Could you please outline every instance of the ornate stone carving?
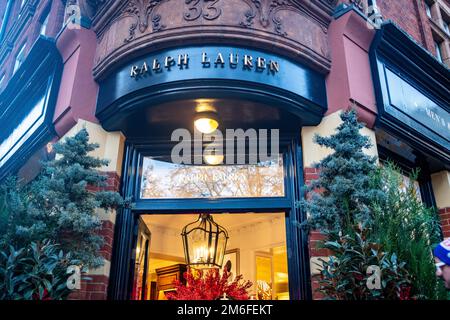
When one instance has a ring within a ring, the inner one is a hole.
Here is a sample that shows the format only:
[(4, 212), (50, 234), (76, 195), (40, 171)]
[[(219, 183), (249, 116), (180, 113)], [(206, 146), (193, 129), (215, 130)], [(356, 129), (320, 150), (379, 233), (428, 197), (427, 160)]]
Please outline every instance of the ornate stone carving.
[(201, 17), (207, 20), (213, 20), (218, 18), (222, 14), (222, 10), (215, 5), (221, 0), (185, 0), (185, 2), (188, 6), (188, 11), (184, 13), (183, 17), (187, 21), (192, 21), (196, 20)]
[(131, 41), (135, 38), (136, 34), (136, 30), (138, 29), (140, 33), (144, 33), (147, 29), (149, 24), (150, 19), (152, 23), (152, 31), (155, 32), (159, 31), (165, 28), (165, 25), (161, 24), (161, 16), (155, 13), (155, 10), (162, 2), (170, 0), (133, 0), (128, 3), (123, 12), (118, 19), (130, 16), (134, 18), (135, 22), (130, 25), (129, 30), (129, 36), (123, 40), (126, 44)]
[(291, 10), (298, 11), (296, 7), (292, 3), (292, 1), (284, 0), (273, 0), (269, 2), (268, 8), (264, 8), (261, 0), (243, 0), (248, 4), (250, 8), (249, 10), (245, 12), (245, 20), (240, 23), (241, 26), (248, 28), (253, 26), (255, 17), (259, 14), (259, 22), (263, 28), (268, 28), (273, 22), (274, 31), (278, 34), (282, 36), (287, 36), (287, 33), (283, 29), (281, 18), (277, 17), (277, 13), (282, 10)]
[(323, 73), (328, 72), (331, 64), (327, 33), (336, 0), (126, 0), (122, 1), (112, 0), (105, 0), (104, 4), (100, 6), (92, 21), (92, 28), (97, 33), (98, 43), (93, 74), (99, 80), (123, 60), (131, 59), (132, 56), (165, 48), (183, 45), (200, 45), (204, 43), (226, 43), (238, 46), (248, 46), (262, 49), (289, 57), (296, 61), (307, 62), (310, 66)]

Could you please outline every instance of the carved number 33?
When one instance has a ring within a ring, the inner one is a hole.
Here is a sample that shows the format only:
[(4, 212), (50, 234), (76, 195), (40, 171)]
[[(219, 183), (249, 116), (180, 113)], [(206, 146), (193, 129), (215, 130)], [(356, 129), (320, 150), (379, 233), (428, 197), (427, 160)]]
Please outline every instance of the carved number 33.
[[(184, 18), (188, 21), (192, 21), (197, 19), (201, 16), (208, 20), (213, 20), (217, 18), (221, 15), (221, 9), (214, 6), (221, 0), (185, 0), (185, 4), (189, 5), (188, 12), (184, 13)], [(206, 9), (203, 9), (203, 3), (207, 3)]]

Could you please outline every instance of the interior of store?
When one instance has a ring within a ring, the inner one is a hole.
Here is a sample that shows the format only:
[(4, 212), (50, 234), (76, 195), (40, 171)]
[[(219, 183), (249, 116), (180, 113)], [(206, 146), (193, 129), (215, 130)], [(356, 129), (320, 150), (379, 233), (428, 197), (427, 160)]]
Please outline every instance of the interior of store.
[[(221, 213), (212, 215), (214, 221), (227, 230), (229, 236), (222, 267), (231, 263), (231, 275), (232, 279), (239, 275), (243, 275), (243, 280), (250, 280), (253, 284), (250, 290), (251, 299), (266, 300), (289, 300), (288, 272), (286, 238), (285, 213)], [(187, 268), (181, 233), (184, 226), (199, 219), (199, 214), (145, 214), (140, 216), (139, 225), (139, 232), (136, 250), (135, 275), (133, 293), (133, 299), (158, 300), (166, 299), (165, 293), (175, 290), (174, 280), (183, 280), (183, 274)]]

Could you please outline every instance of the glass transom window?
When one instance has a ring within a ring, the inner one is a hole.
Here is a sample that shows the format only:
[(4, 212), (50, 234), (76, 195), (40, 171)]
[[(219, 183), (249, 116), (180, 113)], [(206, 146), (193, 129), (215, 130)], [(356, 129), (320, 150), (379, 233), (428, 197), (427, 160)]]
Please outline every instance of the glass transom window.
[(191, 165), (175, 164), (156, 160), (150, 157), (144, 157), (143, 162), (140, 195), (141, 199), (199, 198), (231, 198), (264, 197), (283, 197), (285, 193), (284, 186), (284, 177), (283, 162), (281, 156), (276, 160), (265, 161), (254, 165), (222, 165), (218, 166), (200, 165)]

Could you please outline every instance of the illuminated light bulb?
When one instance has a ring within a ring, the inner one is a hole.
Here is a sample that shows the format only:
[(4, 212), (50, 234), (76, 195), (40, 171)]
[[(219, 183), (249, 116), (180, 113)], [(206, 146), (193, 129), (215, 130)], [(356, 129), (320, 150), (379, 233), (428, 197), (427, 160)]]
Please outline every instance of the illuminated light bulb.
[(205, 163), (209, 165), (219, 165), (223, 163), (224, 159), (224, 155), (216, 154), (207, 154), (203, 156)]
[(218, 123), (216, 120), (208, 118), (201, 118), (196, 120), (195, 121), (195, 125), (196, 129), (202, 133), (207, 134), (209, 134), (213, 132), (217, 129), (219, 124)]
[(194, 122), (195, 128), (200, 132), (205, 134), (209, 134), (214, 132), (219, 126), (219, 121), (218, 123), (217, 115), (213, 112), (201, 112), (196, 115)]

